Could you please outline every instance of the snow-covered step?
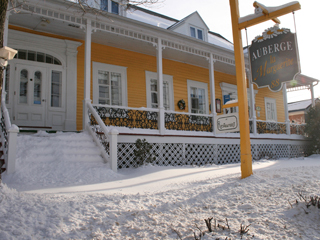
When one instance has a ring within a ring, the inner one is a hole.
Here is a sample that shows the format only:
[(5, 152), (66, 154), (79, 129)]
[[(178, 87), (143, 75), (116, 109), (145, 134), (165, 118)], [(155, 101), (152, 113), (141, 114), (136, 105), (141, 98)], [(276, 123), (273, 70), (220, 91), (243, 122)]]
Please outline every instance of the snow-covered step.
[(17, 148), (16, 171), (11, 174), (3, 173), (3, 178), (17, 188), (21, 185), (25, 184), (30, 189), (40, 187), (53, 187), (70, 185), (92, 184), (111, 180), (118, 176), (110, 169), (110, 164), (104, 162), (104, 160), (101, 156), (100, 148), (97, 147), (90, 134), (85, 132), (77, 133), (47, 133), (42, 131), (35, 134), (19, 134), (17, 140)]
[(96, 146), (91, 137), (88, 133), (84, 132), (80, 133), (57, 133), (51, 134), (42, 131), (35, 134), (19, 134), (18, 138), (17, 155), (17, 159), (22, 161), (31, 162), (53, 162), (60, 163), (58, 162), (79, 161), (90, 161), (103, 162), (100, 149)]

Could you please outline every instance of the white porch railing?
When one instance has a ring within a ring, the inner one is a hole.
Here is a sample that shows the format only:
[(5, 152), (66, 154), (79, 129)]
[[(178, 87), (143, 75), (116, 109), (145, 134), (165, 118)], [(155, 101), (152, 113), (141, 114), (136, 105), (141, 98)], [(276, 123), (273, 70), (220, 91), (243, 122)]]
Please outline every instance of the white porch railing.
[[(135, 133), (144, 133), (146, 132), (141, 130), (149, 130), (151, 134), (160, 134), (159, 123), (159, 109), (147, 108), (133, 108), (118, 106), (95, 104), (92, 105), (103, 122), (106, 126), (123, 127), (129, 128), (131, 130), (135, 129)], [(211, 134), (214, 135), (214, 120), (212, 115), (169, 111), (165, 111), (164, 116), (164, 126), (168, 133), (173, 134), (171, 130), (188, 132), (195, 131), (198, 136)], [(250, 133), (255, 134), (289, 134), (291, 129), (291, 134), (304, 135), (304, 125), (290, 125), (290, 129), (288, 123), (266, 121), (258, 120), (254, 121), (250, 118)]]
[(111, 168), (114, 172), (117, 172), (117, 139), (118, 131), (115, 129), (108, 130), (105, 124), (100, 117), (96, 110), (92, 105), (91, 103), (87, 103), (88, 113), (90, 122), (86, 123), (86, 129), (92, 136), (97, 145), (100, 147), (102, 156), (106, 162), (110, 162)]
[(5, 102), (5, 93), (2, 94), (1, 107), (1, 119), (0, 123), (1, 129), (1, 136), (2, 148), (4, 156), (5, 166), (7, 173), (13, 173), (15, 170), (16, 156), (17, 134), (19, 133), (19, 129), (15, 124), (11, 124), (10, 117)]

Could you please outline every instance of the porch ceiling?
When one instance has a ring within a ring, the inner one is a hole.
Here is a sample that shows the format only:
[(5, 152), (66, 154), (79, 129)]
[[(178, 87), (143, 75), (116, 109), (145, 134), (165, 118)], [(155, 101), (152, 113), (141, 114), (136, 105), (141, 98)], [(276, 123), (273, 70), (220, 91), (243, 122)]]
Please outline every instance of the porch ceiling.
[[(30, 29), (36, 31), (48, 33), (63, 36), (74, 39), (85, 40), (85, 30), (78, 25), (48, 17), (44, 17), (27, 12), (18, 12), (10, 15), (9, 20), (9, 24), (24, 28)], [(108, 32), (98, 30), (92, 33), (92, 42), (100, 44), (123, 49), (153, 56), (156, 56), (156, 48), (153, 44), (135, 39)], [(207, 59), (203, 57), (178, 50), (169, 48), (165, 48), (163, 51), (163, 58), (181, 62), (188, 64), (195, 65), (200, 67), (207, 68), (209, 63)], [(235, 65), (229, 64), (218, 61), (214, 64), (215, 71), (224, 72), (235, 76)]]

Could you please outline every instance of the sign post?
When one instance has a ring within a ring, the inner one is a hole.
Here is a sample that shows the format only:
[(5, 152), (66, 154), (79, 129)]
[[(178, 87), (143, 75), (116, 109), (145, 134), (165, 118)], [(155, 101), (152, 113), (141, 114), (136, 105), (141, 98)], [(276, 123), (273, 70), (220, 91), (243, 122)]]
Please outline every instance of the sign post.
[[(245, 67), (243, 49), (241, 31), (243, 29), (257, 24), (268, 20), (272, 20), (277, 23), (281, 22), (276, 18), (278, 17), (296, 10), (299, 10), (301, 7), (299, 3), (295, 2), (292, 4), (288, 4), (283, 7), (277, 7), (275, 11), (271, 12), (264, 8), (262, 14), (256, 16), (258, 17), (250, 18), (240, 22), (239, 5), (238, 0), (229, 0), (231, 13), (232, 27), (233, 31), (234, 49), (235, 58), (236, 72), (238, 95), (238, 101), (237, 105), (239, 108), (240, 134), (240, 141), (241, 163), (241, 178), (245, 178), (252, 175), (252, 160), (250, 139), (249, 120), (248, 112), (247, 93), (247, 87), (245, 75)], [(255, 1), (254, 6), (259, 6)]]

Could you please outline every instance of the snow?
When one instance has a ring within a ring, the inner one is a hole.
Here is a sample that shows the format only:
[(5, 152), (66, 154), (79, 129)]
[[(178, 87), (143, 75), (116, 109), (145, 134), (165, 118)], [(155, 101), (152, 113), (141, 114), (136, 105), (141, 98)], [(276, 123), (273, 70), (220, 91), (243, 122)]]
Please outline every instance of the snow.
[(146, 23), (166, 29), (172, 25), (176, 23), (176, 21), (172, 21), (164, 18), (149, 14), (145, 12), (138, 10), (129, 10), (127, 13), (127, 17), (131, 19)]
[(312, 104), (312, 100), (310, 99), (305, 100), (296, 102), (294, 102), (288, 103), (288, 109), (289, 113), (291, 111), (296, 111), (301, 110), (303, 111)]
[[(194, 239), (193, 232), (199, 234), (197, 227), (206, 234), (201, 239), (240, 239), (240, 225), (246, 226), (250, 224), (248, 233), (243, 235), (243, 239), (320, 239), (320, 209), (311, 206), (307, 208), (304, 202), (296, 195), (301, 193), (305, 196), (319, 195), (320, 173), (320, 155), (314, 155), (307, 158), (272, 160), (261, 160), (253, 162), (253, 176), (240, 180), (240, 164), (173, 167), (144, 166), (136, 169), (122, 169), (115, 173), (94, 152), (95, 146), (87, 133), (65, 133), (49, 134), (41, 132), (35, 135), (20, 135), (18, 139), (17, 172), (9, 175), (4, 174), (3, 179), (4, 184), (0, 184), (0, 239), (174, 239), (179, 239), (178, 234), (184, 239)], [(231, 229), (214, 228), (212, 233), (208, 233), (204, 220), (212, 217), (220, 225), (226, 225), (226, 218)]]
[[(260, 5), (261, 5), (270, 13), (274, 12), (281, 9), (294, 5), (300, 2), (296, 1), (294, 1), (277, 7), (267, 7), (260, 3)], [(239, 23), (242, 23), (265, 15), (261, 12), (257, 12), (259, 13), (252, 14), (242, 17), (239, 18)]]

